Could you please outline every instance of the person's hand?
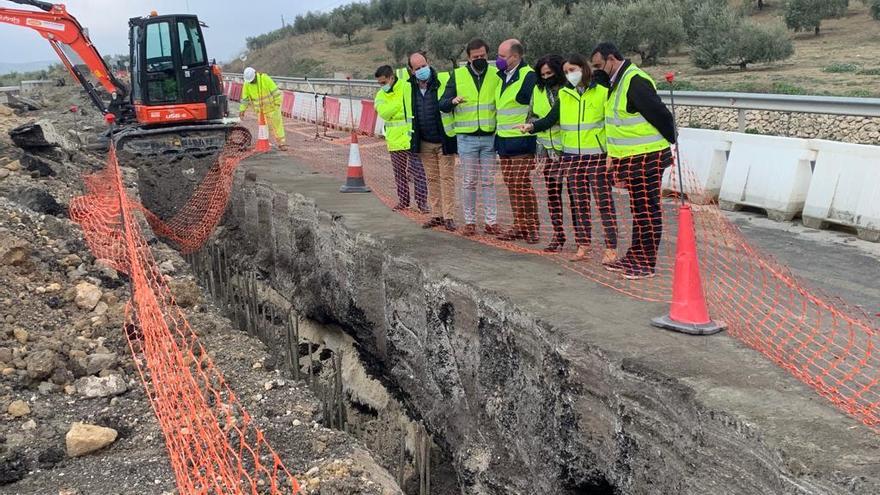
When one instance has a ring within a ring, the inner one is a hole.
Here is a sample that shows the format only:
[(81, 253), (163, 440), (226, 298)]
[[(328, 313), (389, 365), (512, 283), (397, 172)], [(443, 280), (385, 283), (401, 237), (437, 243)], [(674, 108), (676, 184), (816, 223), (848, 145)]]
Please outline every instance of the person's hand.
[(524, 134), (528, 134), (532, 132), (534, 128), (534, 125), (530, 123), (526, 123), (522, 124), (519, 124), (515, 126), (515, 128)]
[(239, 117), (240, 119), (244, 119), (245, 115), (245, 112), (239, 112)]
[(461, 96), (457, 96), (452, 99), (452, 103), (455, 105), (457, 105), (466, 101), (467, 100), (463, 97)]

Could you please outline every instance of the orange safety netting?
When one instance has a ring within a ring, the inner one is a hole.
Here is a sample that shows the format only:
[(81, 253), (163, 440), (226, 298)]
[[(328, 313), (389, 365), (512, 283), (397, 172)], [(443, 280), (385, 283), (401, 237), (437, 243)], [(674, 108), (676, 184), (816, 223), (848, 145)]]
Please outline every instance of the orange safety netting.
[(169, 223), (164, 223), (126, 195), (114, 150), (110, 153), (105, 169), (85, 178), (87, 195), (72, 200), (70, 210), (71, 218), (82, 226), (86, 240), (96, 258), (104, 260), (130, 278), (132, 295), (126, 309), (126, 333), (142, 381), (163, 433), (179, 491), (186, 494), (217, 493), (285, 494), (299, 492), (297, 482), (267, 441), (258, 425), (243, 407), (178, 307), (142, 233), (137, 212), (144, 212), (156, 231), (178, 243), (184, 250), (193, 251), (202, 245), (225, 210), (234, 169), (243, 156), (234, 145), (224, 151), (186, 206)]
[[(877, 322), (857, 307), (827, 295), (791, 273), (789, 269), (752, 245), (704, 192), (692, 172), (685, 166), (680, 188), (672, 153), (655, 153), (609, 163), (604, 156), (520, 157), (499, 160), (490, 150), (488, 159), (459, 154), (445, 157), (429, 144), (424, 153), (388, 152), (382, 138), (360, 137), (359, 151), (367, 184), (379, 199), (398, 212), (435, 229), (500, 248), (549, 258), (568, 270), (627, 295), (646, 301), (670, 302), (679, 199), (669, 198), (669, 191), (683, 191), (694, 212), (703, 283), (712, 317), (727, 323), (730, 334), (758, 350), (870, 428), (880, 428), (880, 360)], [(287, 120), (289, 154), (315, 171), (345, 178), (351, 142), (343, 124), (324, 128), (320, 112), (305, 110), (300, 114), (318, 116), (319, 121)], [(586, 248), (585, 257), (577, 257), (577, 246)], [(358, 128), (353, 121), (347, 127)]]

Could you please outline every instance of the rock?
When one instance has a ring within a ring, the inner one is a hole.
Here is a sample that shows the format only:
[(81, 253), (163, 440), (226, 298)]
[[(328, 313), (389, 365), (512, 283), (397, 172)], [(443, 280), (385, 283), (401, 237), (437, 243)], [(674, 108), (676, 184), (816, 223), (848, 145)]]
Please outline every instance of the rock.
[(78, 255), (74, 254), (69, 254), (60, 260), (60, 264), (66, 267), (74, 267), (78, 266), (82, 263), (82, 259)]
[(320, 469), (316, 466), (311, 468), (306, 472), (306, 476), (311, 477), (313, 477), (318, 474), (319, 470)]
[(116, 270), (111, 266), (109, 261), (105, 260), (96, 260), (95, 265), (99, 272), (102, 277), (108, 278), (112, 280), (116, 280), (119, 278)]
[(61, 169), (61, 164), (43, 156), (39, 156), (29, 153), (25, 153), (21, 160), (21, 163), (27, 171), (32, 172), (37, 177), (43, 177), (56, 176), (56, 170)]
[(0, 169), (0, 180), (2, 180), (9, 176), (11, 173), (10, 171), (4, 168)]
[(25, 455), (18, 451), (14, 451), (7, 455), (0, 456), (0, 486), (6, 485), (23, 479), (27, 474), (29, 470), (28, 461)]
[(20, 327), (16, 327), (13, 331), (13, 334), (15, 338), (19, 343), (23, 344), (27, 343), (29, 336), (29, 332)]
[(28, 242), (24, 240), (12, 235), (7, 232), (0, 232), (0, 265), (4, 265), (19, 266), (25, 263), (29, 260), (31, 253), (31, 249)]
[(127, 385), (122, 377), (117, 375), (112, 375), (101, 377), (89, 376), (78, 379), (75, 383), (76, 389), (79, 394), (88, 398), (98, 398), (109, 397), (122, 394), (128, 390)]
[(76, 457), (88, 454), (101, 449), (113, 443), (116, 439), (118, 435), (116, 430), (109, 428), (77, 422), (73, 424), (65, 436), (66, 448), (68, 456), (72, 457)]
[(99, 373), (104, 370), (114, 367), (117, 363), (117, 356), (113, 353), (98, 353), (87, 356), (86, 373), (92, 375)]
[(93, 311), (95, 315), (101, 316), (107, 313), (109, 307), (106, 302), (100, 301), (96, 306)]
[(47, 395), (57, 390), (59, 385), (50, 382), (44, 381), (39, 384), (38, 388), (38, 392), (42, 395)]
[(294, 419), (292, 423), (293, 426), (298, 426), (302, 425), (302, 422), (298, 419)]
[(167, 260), (159, 264), (159, 269), (162, 274), (172, 274), (176, 272), (176, 268), (171, 260)]
[(9, 117), (14, 115), (14, 111), (10, 108), (7, 106), (0, 104), (0, 116)]
[(174, 297), (176, 304), (183, 308), (191, 307), (199, 303), (201, 298), (201, 290), (193, 280), (187, 279), (182, 280), (172, 280), (169, 286)]
[(57, 201), (49, 192), (35, 187), (30, 187), (16, 193), (11, 196), (12, 200), (29, 209), (39, 213), (56, 216), (66, 216), (66, 209), (61, 205)]
[(80, 282), (76, 287), (76, 295), (74, 301), (79, 308), (90, 311), (94, 309), (100, 300), (103, 294), (101, 290), (96, 286), (87, 282)]
[(31, 431), (36, 430), (37, 426), (36, 421), (32, 419), (29, 420), (22, 424), (22, 429), (26, 431)]
[(54, 351), (47, 349), (43, 349), (29, 354), (26, 359), (28, 375), (33, 379), (38, 380), (42, 380), (51, 376), (56, 366), (56, 359), (57, 355)]
[(11, 172), (16, 172), (20, 170), (21, 170), (21, 164), (19, 160), (15, 160), (10, 162), (5, 165), (5, 169)]
[(29, 406), (25, 401), (19, 400), (15, 400), (8, 406), (7, 411), (10, 415), (17, 418), (25, 416), (30, 414), (31, 410)]

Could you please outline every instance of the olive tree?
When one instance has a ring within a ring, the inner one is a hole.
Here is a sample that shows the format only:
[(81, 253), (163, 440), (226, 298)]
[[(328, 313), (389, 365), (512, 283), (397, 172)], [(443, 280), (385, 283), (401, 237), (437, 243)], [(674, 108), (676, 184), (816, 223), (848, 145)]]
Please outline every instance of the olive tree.
[(787, 26), (796, 32), (813, 30), (817, 37), (820, 33), (820, 29), (822, 20), (832, 18), (839, 18), (845, 15), (849, 4), (849, 0), (786, 0), (784, 18)]

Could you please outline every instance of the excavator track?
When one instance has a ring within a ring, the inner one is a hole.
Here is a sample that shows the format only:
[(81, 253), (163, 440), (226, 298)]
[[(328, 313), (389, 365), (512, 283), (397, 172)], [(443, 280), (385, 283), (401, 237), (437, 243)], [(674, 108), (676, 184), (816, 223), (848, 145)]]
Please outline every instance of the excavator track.
[(148, 129), (134, 127), (121, 129), (112, 136), (120, 159), (130, 158), (139, 160), (148, 159), (155, 159), (163, 161), (173, 161), (177, 158), (189, 157), (202, 158), (213, 156), (230, 147), (237, 149), (246, 150), (252, 145), (252, 135), (248, 129), (236, 124), (217, 123), (219, 124), (207, 124), (189, 125)]

